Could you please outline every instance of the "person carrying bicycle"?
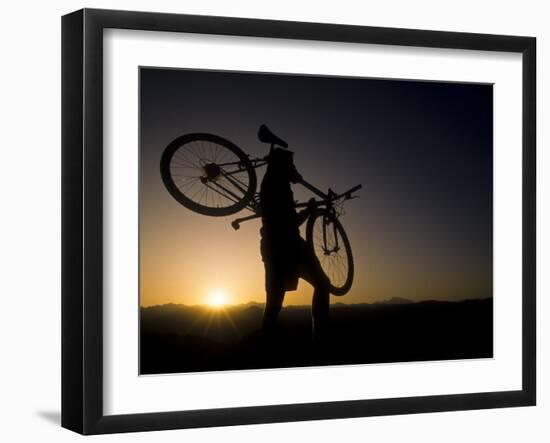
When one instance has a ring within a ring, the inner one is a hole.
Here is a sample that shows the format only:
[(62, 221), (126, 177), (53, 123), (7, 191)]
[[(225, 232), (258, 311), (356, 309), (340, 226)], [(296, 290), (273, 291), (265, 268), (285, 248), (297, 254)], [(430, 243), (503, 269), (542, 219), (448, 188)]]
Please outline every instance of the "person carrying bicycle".
[[(314, 291), (312, 303), (313, 335), (317, 342), (327, 335), (329, 304), (329, 293), (339, 296), (345, 295), (351, 288), (354, 272), (354, 263), (349, 240), (339, 220), (338, 206), (344, 201), (354, 198), (353, 193), (360, 189), (360, 184), (341, 194), (336, 194), (330, 188), (326, 194), (303, 179), (296, 169), (293, 160), (293, 153), (285, 150), (289, 145), (270, 131), (265, 125), (261, 125), (258, 134), (259, 140), (271, 145), (269, 156), (261, 158), (251, 158), (232, 142), (213, 134), (201, 133), (186, 134), (175, 139), (166, 147), (162, 155), (160, 167), (162, 180), (168, 191), (179, 203), (195, 212), (210, 216), (227, 216), (246, 208), (253, 214), (233, 220), (230, 225), (237, 230), (242, 222), (262, 217), (261, 252), (265, 270), (266, 305), (261, 326), (267, 336), (273, 336), (286, 291), (295, 291), (300, 277), (313, 285)], [(306, 205), (306, 210), (296, 213), (296, 207), (304, 207), (304, 203), (295, 203), (291, 187), (296, 182), (322, 199), (317, 201), (311, 199)], [(267, 165), (267, 170), (262, 181), (260, 192), (256, 193), (257, 176), (254, 169)], [(305, 232), (307, 242), (301, 238), (299, 226), (307, 220)]]

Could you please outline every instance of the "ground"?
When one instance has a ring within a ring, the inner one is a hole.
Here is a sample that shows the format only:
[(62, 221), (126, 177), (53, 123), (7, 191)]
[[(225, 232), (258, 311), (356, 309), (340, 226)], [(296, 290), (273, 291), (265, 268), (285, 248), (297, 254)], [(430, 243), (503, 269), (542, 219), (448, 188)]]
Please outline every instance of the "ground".
[(283, 309), (279, 320), (277, 337), (271, 341), (264, 340), (259, 332), (263, 305), (255, 303), (217, 308), (169, 304), (141, 309), (140, 372), (146, 374), (308, 366), (480, 358), (491, 358), (493, 354), (493, 306), (492, 299), (445, 302), (430, 301), (411, 303), (397, 298), (389, 303), (351, 305), (331, 304), (330, 323), (330, 339), (318, 346), (311, 341), (311, 319), (310, 308), (306, 306), (290, 306)]

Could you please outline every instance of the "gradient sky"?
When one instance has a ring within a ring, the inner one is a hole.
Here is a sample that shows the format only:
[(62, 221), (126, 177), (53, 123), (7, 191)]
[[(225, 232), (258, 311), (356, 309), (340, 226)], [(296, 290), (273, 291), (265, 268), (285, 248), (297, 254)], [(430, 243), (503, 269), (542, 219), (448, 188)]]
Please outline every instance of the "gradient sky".
[[(323, 189), (342, 191), (361, 183), (360, 198), (346, 202), (346, 214), (341, 217), (353, 249), (356, 273), (351, 291), (343, 297), (331, 296), (331, 301), (348, 303), (371, 302), (392, 298), (455, 300), (492, 297), (492, 194), (493, 94), (491, 85), (185, 70), (140, 68), (140, 305), (145, 306), (168, 303), (204, 304), (214, 289), (227, 291), (230, 304), (265, 301), (263, 265), (259, 249), (259, 221), (246, 222), (238, 232), (229, 226), (232, 219), (248, 214), (244, 211), (229, 217), (209, 217), (191, 212), (172, 198), (164, 188), (158, 167), (163, 150), (175, 137), (192, 132), (209, 132), (228, 139), (252, 156), (265, 156), (269, 147), (257, 140), (257, 129), (264, 122), (295, 151), (295, 165), (307, 181)], [(297, 291), (287, 293), (285, 304), (310, 304), (312, 288), (302, 280)], [(295, 198), (306, 199), (312, 195), (294, 184)], [(265, 170), (258, 169), (259, 183)]]

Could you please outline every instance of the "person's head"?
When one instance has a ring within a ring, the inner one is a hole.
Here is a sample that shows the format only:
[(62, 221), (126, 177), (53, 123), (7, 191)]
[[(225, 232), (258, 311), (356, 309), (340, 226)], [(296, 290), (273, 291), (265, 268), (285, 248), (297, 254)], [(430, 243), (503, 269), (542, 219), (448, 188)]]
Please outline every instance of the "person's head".
[(293, 152), (280, 148), (274, 148), (268, 156), (268, 162), (267, 173), (285, 181), (296, 183), (302, 178), (296, 169), (293, 160)]

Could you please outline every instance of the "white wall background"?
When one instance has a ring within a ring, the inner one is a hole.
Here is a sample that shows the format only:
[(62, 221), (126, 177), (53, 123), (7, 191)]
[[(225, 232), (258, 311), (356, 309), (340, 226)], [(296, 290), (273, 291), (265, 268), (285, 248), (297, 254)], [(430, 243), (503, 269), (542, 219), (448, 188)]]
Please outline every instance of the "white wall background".
[(30, 441), (73, 441), (85, 438), (59, 427), (60, 403), (60, 16), (82, 7), (108, 8), (307, 21), (536, 36), (538, 41), (539, 253), (539, 391), (538, 407), (355, 419), (134, 434), (94, 437), (95, 441), (176, 441), (273, 442), (315, 439), (321, 442), (350, 441), (393, 442), (401, 441), (444, 442), (482, 441), (517, 442), (547, 442), (550, 438), (550, 385), (544, 376), (550, 369), (550, 322), (545, 320), (550, 303), (545, 298), (549, 291), (550, 279), (543, 274), (548, 267), (549, 234), (539, 228), (548, 222), (550, 206), (548, 174), (550, 167), (543, 145), (546, 132), (545, 122), (550, 121), (550, 94), (542, 79), (550, 76), (550, 31), (545, 2), (530, 0), (520, 2), (467, 0), (447, 2), (425, 0), (372, 2), (344, 0), (322, 3), (318, 0), (277, 0), (266, 2), (247, 0), (204, 0), (191, 2), (149, 1), (142, 0), (80, 1), (53, 0), (49, 2), (12, 1), (3, 5), (0, 45), (0, 193), (1, 198), (0, 243), (2, 312), (0, 319), (0, 438), (7, 442)]

